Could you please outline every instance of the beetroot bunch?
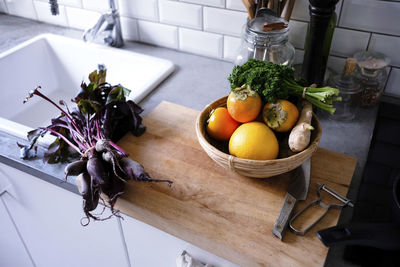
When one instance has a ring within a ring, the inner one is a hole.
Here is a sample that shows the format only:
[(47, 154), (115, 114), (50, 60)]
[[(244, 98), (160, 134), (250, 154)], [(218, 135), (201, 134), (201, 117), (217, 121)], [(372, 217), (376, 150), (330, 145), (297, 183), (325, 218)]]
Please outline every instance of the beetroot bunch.
[[(83, 198), (83, 209), (86, 221), (81, 221), (82, 225), (89, 225), (90, 219), (99, 220), (107, 219), (117, 214), (113, 207), (117, 199), (124, 191), (125, 182), (129, 180), (152, 182), (162, 182), (173, 183), (168, 180), (160, 180), (152, 179), (140, 164), (129, 158), (126, 152), (115, 143), (129, 131), (136, 136), (140, 136), (145, 131), (140, 114), (143, 110), (136, 104), (125, 97), (130, 91), (120, 85), (112, 86), (105, 82), (106, 70), (100, 67), (99, 71), (92, 72), (89, 76), (90, 84), (82, 83), (81, 90), (75, 98), (76, 108), (69, 110), (65, 102), (61, 101), (57, 104), (40, 92), (38, 87), (30, 92), (24, 103), (30, 98), (36, 95), (53, 104), (62, 114), (58, 117), (53, 119), (48, 127), (41, 127), (28, 133), (29, 145), (20, 145), (22, 158), (31, 158), (36, 150), (35, 144), (38, 138), (48, 132), (58, 137), (43, 155), (46, 162), (53, 163), (70, 161), (72, 155), (71, 148), (79, 158), (66, 166), (65, 171), (66, 178), (70, 176), (77, 176), (76, 183), (79, 191)], [(111, 208), (112, 214), (105, 218), (92, 213), (97, 206), (100, 200), (108, 203)]]

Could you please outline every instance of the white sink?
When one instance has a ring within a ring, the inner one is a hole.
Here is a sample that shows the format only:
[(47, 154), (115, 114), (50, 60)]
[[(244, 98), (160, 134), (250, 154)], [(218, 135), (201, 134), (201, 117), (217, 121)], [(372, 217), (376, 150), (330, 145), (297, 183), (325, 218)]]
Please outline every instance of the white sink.
[(174, 70), (174, 66), (170, 61), (101, 45), (84, 43), (83, 41), (50, 34), (45, 34), (33, 38), (5, 52), (0, 54), (0, 79), (2, 96), (0, 98), (0, 130), (18, 137), (26, 139), (26, 133), (35, 128), (49, 125), (51, 118), (59, 115), (59, 111), (36, 95), (26, 103), (22, 103), (29, 91), (39, 85), (42, 87), (41, 92), (57, 102), (62, 99), (69, 103), (79, 90), (82, 81), (88, 82), (88, 74), (97, 68), (98, 64), (104, 64), (107, 69), (107, 81), (113, 85), (119, 83), (132, 91), (128, 99), (139, 102)]

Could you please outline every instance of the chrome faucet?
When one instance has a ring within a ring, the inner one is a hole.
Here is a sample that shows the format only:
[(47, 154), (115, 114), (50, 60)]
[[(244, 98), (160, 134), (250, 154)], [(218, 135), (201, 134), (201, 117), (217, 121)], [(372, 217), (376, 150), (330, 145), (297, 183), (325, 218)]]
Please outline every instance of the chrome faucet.
[(119, 12), (116, 7), (115, 0), (109, 0), (109, 4), (110, 10), (106, 13), (101, 15), (97, 23), (91, 28), (86, 30), (83, 35), (83, 40), (86, 42), (94, 40), (100, 32), (104, 32), (106, 35), (104, 38), (104, 43), (111, 46), (116, 47), (123, 47), (124, 43), (122, 36), (121, 26)]

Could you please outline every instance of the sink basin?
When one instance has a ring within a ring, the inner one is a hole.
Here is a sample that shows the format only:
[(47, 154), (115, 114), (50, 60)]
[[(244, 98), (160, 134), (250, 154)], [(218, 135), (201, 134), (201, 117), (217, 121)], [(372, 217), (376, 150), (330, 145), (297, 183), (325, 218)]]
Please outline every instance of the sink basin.
[[(0, 54), (0, 76), (2, 97), (0, 97), (0, 130), (18, 137), (26, 139), (26, 133), (35, 128), (49, 125), (51, 118), (59, 115), (59, 111), (36, 95), (26, 103), (22, 103), (29, 91), (39, 85), (42, 87), (41, 91), (56, 102), (62, 99), (68, 103), (78, 92), (82, 81), (88, 82), (87, 75), (97, 68), (98, 64), (104, 64), (107, 69), (107, 81), (111, 84), (120, 84), (132, 91), (128, 98), (137, 103), (141, 100), (174, 70), (174, 65), (169, 61), (150, 56), (96, 44), (88, 44), (80, 40), (49, 34), (45, 34), (33, 38), (5, 52)], [(42, 141), (43, 145), (51, 141)]]

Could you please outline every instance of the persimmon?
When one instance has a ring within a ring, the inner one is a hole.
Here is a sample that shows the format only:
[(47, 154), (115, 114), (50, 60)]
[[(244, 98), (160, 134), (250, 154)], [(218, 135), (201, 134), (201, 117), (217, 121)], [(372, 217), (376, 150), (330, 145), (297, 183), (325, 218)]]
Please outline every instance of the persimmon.
[(230, 140), (229, 139), (235, 130), (239, 127), (240, 123), (233, 119), (228, 112), (227, 108), (223, 107), (218, 107), (211, 113), (206, 129), (207, 132), (212, 138), (222, 141)]
[(262, 106), (262, 102), (260, 97), (256, 91), (252, 90), (249, 85), (242, 85), (244, 86), (233, 89), (229, 95), (227, 101), (227, 107), (228, 111), (232, 118), (239, 122), (243, 123), (253, 121), (257, 117), (260, 112)]
[(286, 100), (282, 99), (278, 99), (276, 103), (267, 103), (264, 107), (262, 112), (264, 121), (270, 128), (278, 132), (286, 132), (292, 129), (297, 121), (299, 116), (299, 112), (296, 106), (292, 103)]

